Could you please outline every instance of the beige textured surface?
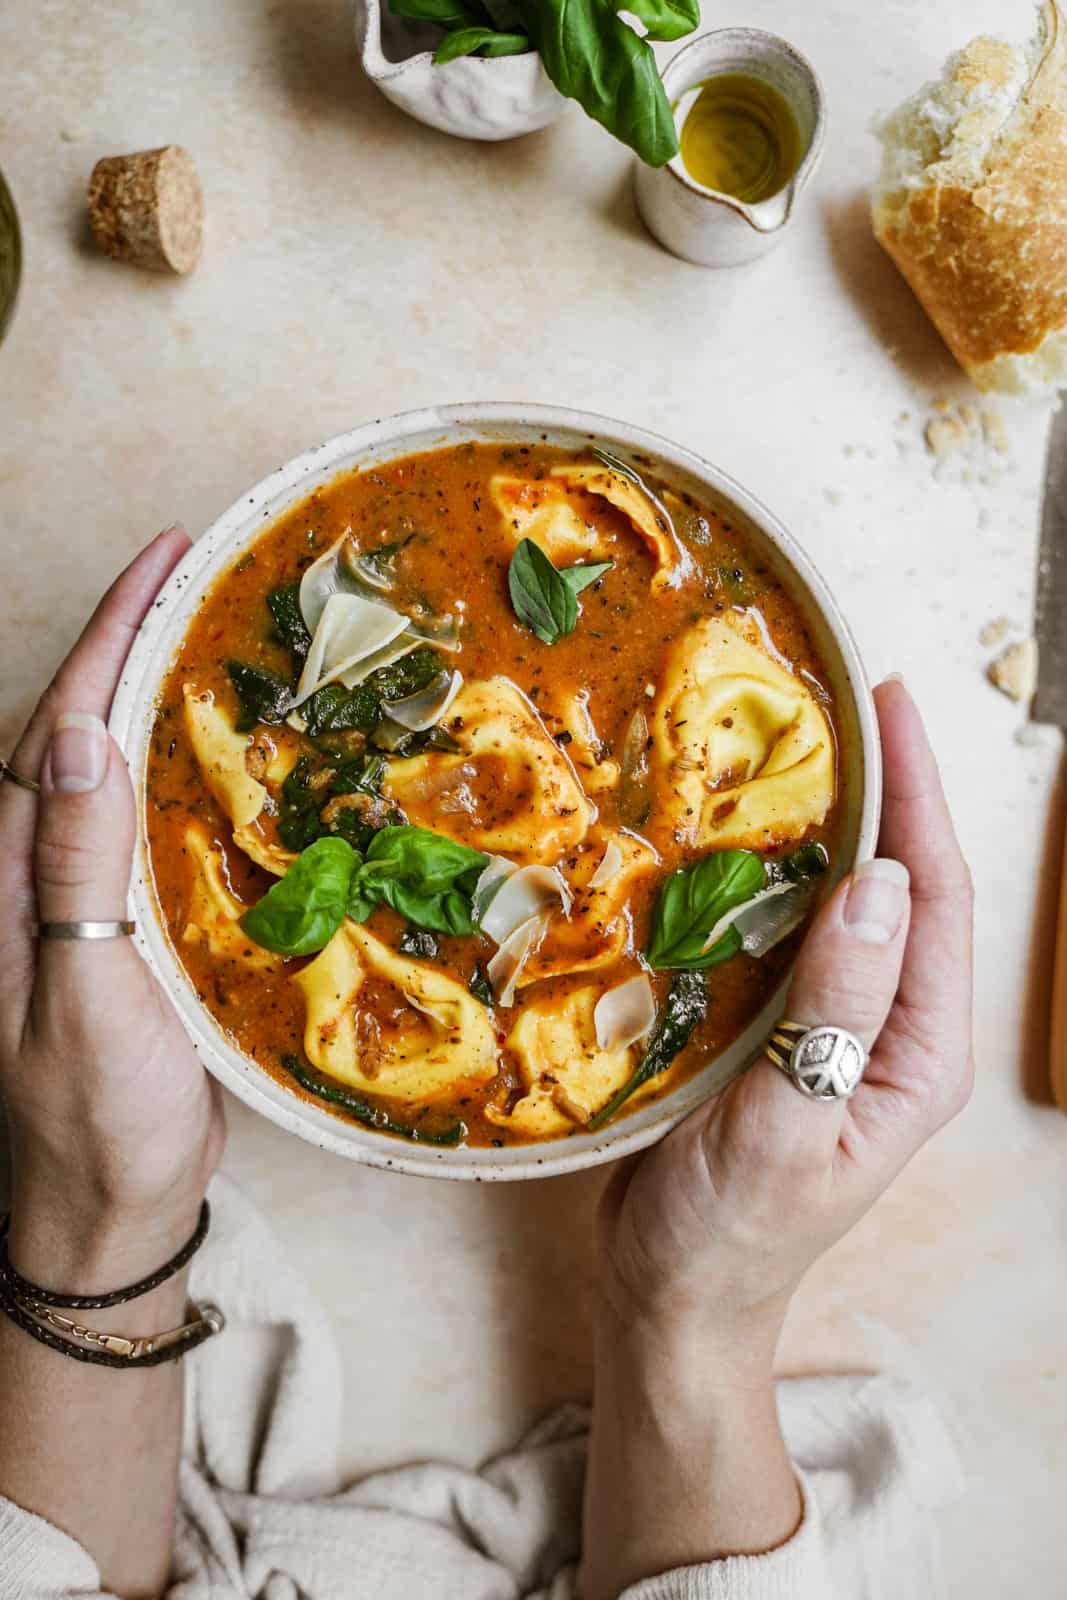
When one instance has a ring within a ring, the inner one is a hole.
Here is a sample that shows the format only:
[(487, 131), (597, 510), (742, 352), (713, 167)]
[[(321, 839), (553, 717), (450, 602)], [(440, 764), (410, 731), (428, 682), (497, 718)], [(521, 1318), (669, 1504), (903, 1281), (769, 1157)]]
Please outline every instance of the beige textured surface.
[[(25, 220), (27, 283), (0, 365), (0, 536), (6, 561), (0, 604), (0, 741), (8, 742), (102, 584), (146, 535), (176, 516), (200, 530), (246, 485), (314, 439), (400, 408), (472, 397), (556, 401), (626, 416), (696, 447), (748, 482), (802, 536), (850, 614), (873, 673), (902, 670), (924, 703), (977, 877), (980, 928), (977, 1013), (980, 1077), (974, 1104), (806, 1285), (790, 1323), (786, 1364), (799, 1369), (889, 1359), (927, 1376), (951, 1414), (971, 1477), (970, 1501), (945, 1516), (951, 1593), (991, 1600), (1022, 1573), (1040, 1600), (1063, 1593), (1062, 1504), (1067, 1478), (1067, 1281), (1067, 1120), (1026, 1098), (1044, 1056), (1048, 943), (1058, 871), (1059, 753), (1013, 743), (1020, 712), (985, 681), (977, 631), (993, 615), (1029, 616), (1043, 420), (1008, 416), (1009, 453), (956, 457), (933, 474), (920, 431), (933, 396), (962, 397), (954, 364), (870, 232), (862, 186), (877, 169), (878, 151), (865, 132), (872, 110), (892, 106), (971, 33), (1029, 27), (1008, 0), (887, 0), (877, 9), (771, 0), (716, 3), (714, 25), (746, 21), (785, 32), (819, 65), (834, 118), (826, 159), (784, 250), (755, 266), (719, 275), (681, 264), (652, 244), (634, 218), (625, 156), (574, 110), (549, 131), (503, 147), (462, 145), (410, 123), (358, 78), (343, 0), (52, 3), (0, 9), (0, 158)], [(589, 1220), (596, 1178), (504, 1189), (430, 1187), (337, 1164), (234, 1108), (228, 1168), (265, 1205), (334, 1312), (349, 1359), (348, 1460), (352, 1469), (440, 1451), (472, 1460), (506, 1441), (555, 1399), (588, 1390)], [(84, 237), (84, 182), (100, 154), (174, 141), (190, 149), (204, 182), (208, 221), (202, 265), (184, 282), (131, 273), (98, 255)]]

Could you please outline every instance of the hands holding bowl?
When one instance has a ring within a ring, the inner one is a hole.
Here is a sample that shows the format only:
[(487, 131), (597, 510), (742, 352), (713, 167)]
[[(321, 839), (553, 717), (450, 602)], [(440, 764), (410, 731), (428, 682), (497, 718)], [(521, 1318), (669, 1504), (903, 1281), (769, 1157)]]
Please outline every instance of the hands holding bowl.
[[(596, 1401), (587, 1506), (586, 1586), (589, 1600), (604, 1600), (641, 1576), (726, 1553), (764, 1550), (791, 1536), (801, 1511), (774, 1414), (772, 1363), (787, 1302), (809, 1266), (858, 1221), (924, 1141), (963, 1106), (969, 1093), (971, 888), (918, 714), (902, 684), (889, 682), (876, 695), (885, 761), (885, 799), (879, 857), (844, 881), (816, 917), (796, 967), (786, 1014), (802, 1024), (829, 1022), (850, 1029), (872, 1053), (865, 1079), (851, 1101), (808, 1102), (766, 1058), (610, 1179), (600, 1210)], [(100, 1287), (149, 1273), (188, 1236), (223, 1144), (221, 1100), (156, 982), (128, 942), (36, 941), (33, 923), (123, 917), (135, 828), (135, 802), (122, 753), (103, 729), (130, 640), (188, 541), (172, 529), (149, 546), (112, 588), (45, 695), (10, 761), (14, 771), (41, 784), (39, 798), (8, 780), (0, 788), (4, 851), (0, 880), (10, 912), (2, 930), (0, 1084), (14, 1152), (10, 1259), (27, 1277)]]

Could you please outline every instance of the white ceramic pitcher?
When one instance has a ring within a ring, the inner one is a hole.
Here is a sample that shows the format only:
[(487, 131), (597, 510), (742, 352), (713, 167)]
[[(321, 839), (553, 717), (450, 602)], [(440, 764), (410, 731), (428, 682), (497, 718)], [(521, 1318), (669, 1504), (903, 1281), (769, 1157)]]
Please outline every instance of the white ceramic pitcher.
[(778, 193), (752, 206), (698, 183), (686, 169), (679, 154), (660, 169), (637, 163), (635, 175), (636, 202), (647, 227), (672, 253), (700, 265), (726, 267), (752, 260), (775, 246), (784, 237), (798, 198), (820, 159), (825, 130), (825, 100), (820, 82), (811, 64), (786, 41), (770, 33), (750, 28), (729, 28), (698, 36), (674, 57), (662, 75), (668, 98), (674, 107), (690, 89), (721, 73), (743, 73), (763, 80), (785, 97), (797, 122), (803, 155), (794, 176)]

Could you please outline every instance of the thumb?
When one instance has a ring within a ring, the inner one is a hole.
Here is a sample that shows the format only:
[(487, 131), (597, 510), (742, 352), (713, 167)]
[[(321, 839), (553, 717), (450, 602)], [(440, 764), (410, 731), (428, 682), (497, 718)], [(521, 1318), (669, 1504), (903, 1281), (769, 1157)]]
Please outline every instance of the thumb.
[[(831, 1024), (849, 1030), (870, 1050), (884, 1025), (893, 1004), (899, 982), (910, 917), (909, 875), (902, 863), (886, 858), (863, 863), (839, 888), (818, 914), (798, 959), (786, 1009), (787, 1019), (808, 1026)], [(813, 1102), (764, 1056), (731, 1092), (737, 1102), (730, 1107), (734, 1134), (742, 1134), (747, 1144), (754, 1138), (770, 1158), (806, 1165), (836, 1149), (847, 1102)]]
[(39, 921), (46, 922), (125, 919), (135, 825), (133, 793), (124, 759), (98, 715), (69, 710), (57, 716), (41, 774), (41, 790), (35, 846), (35, 870)]

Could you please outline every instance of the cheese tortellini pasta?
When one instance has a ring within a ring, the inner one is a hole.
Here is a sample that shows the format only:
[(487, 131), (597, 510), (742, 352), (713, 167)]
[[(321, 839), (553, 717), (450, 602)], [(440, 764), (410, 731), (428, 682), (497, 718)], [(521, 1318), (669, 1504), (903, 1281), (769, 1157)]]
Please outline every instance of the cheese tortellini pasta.
[(348, 920), (326, 946), (292, 981), (303, 993), (306, 1005), (305, 1052), (314, 1067), (345, 1084), (410, 1103), (431, 1101), (463, 1080), (484, 1081), (497, 1073), (497, 1046), (485, 1008), (458, 982), (438, 968), (402, 956), (360, 924)]
[(830, 724), (810, 689), (771, 654), (757, 620), (749, 613), (730, 612), (695, 623), (671, 645), (650, 721), (656, 794), (655, 821), (672, 827), (684, 842), (704, 850), (743, 848), (762, 850), (801, 837), (808, 829), (824, 821), (835, 795), (835, 750)]
[(597, 1043), (593, 1011), (602, 991), (598, 986), (581, 987), (562, 998), (539, 999), (532, 995), (526, 998), (520, 1017), (507, 1038), (507, 1048), (516, 1062), (524, 1092), (509, 1112), (489, 1109), (489, 1119), (508, 1126), (529, 1139), (558, 1136), (586, 1123), (630, 1076), (636, 1059), (636, 1047), (604, 1052)]
[(432, 751), (389, 764), (384, 793), (416, 824), (434, 829), (488, 854), (502, 854), (521, 864), (554, 864), (584, 838), (594, 812), (571, 763), (549, 735), (531, 703), (508, 678), (498, 677), (466, 683), (452, 704), (446, 726), (463, 750), (458, 755)]

